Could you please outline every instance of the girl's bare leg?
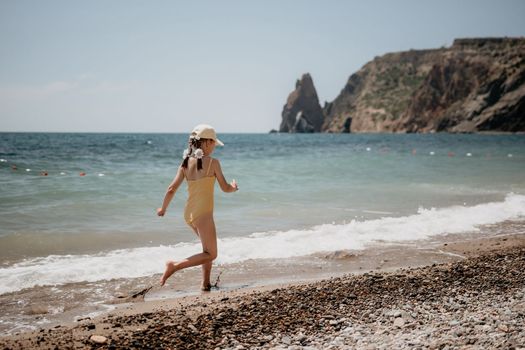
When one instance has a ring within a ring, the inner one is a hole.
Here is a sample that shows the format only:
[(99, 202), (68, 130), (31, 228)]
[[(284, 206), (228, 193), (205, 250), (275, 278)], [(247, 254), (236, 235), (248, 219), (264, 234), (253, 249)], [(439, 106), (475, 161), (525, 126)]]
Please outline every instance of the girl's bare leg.
[[(206, 291), (210, 291), (211, 289), (211, 279), (210, 281), (211, 276), (212, 262), (209, 262), (202, 264), (203, 280), (201, 288), (201, 290)], [(198, 231), (195, 226), (191, 226), (196, 235), (200, 238)]]
[[(212, 262), (217, 256), (217, 248), (216, 231), (212, 213), (201, 216), (194, 224), (196, 231), (201, 241), (203, 252), (192, 256), (180, 261), (168, 261), (166, 264), (166, 268), (160, 282), (161, 286), (165, 284), (166, 280), (175, 272), (192, 266), (203, 265), (203, 276), (206, 272), (208, 275), (208, 282)], [(208, 266), (204, 266), (205, 263)], [(205, 279), (203, 282), (207, 282)]]
[[(201, 290), (206, 291), (210, 291), (211, 289), (211, 271), (213, 262), (209, 262), (202, 264), (203, 281), (202, 283)], [(196, 235), (200, 238), (199, 234), (196, 228), (197, 227), (191, 226)]]
[(212, 261), (208, 262), (207, 262), (202, 265), (203, 279), (201, 289), (204, 291), (210, 291), (211, 289), (211, 279), (210, 281), (211, 275), (211, 271), (213, 262)]

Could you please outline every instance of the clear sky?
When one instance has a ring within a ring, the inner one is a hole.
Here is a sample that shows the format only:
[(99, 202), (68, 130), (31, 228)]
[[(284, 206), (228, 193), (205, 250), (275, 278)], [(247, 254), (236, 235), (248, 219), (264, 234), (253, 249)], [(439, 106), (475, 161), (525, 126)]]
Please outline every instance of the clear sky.
[(294, 1), (289, 0), (241, 1), (142, 1), (124, 0), (54, 1), (0, 0), (0, 131), (171, 132), (189, 132), (195, 124), (205, 122), (214, 125), (218, 132), (266, 132), (280, 125), (282, 108), (297, 79), (306, 71), (312, 75), (321, 103), (333, 100), (344, 86), (349, 76), (374, 57), (388, 52), (449, 46), (458, 37), (525, 36), (525, 1), (446, 0)]

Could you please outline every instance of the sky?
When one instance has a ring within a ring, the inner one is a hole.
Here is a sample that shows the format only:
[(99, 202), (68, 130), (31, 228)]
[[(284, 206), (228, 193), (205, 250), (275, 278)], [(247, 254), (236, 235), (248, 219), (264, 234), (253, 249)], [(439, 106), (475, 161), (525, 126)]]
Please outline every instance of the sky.
[(189, 132), (198, 123), (212, 124), (218, 132), (265, 132), (279, 127), (283, 106), (297, 79), (307, 72), (311, 74), (321, 103), (334, 100), (343, 88), (349, 76), (375, 57), (390, 52), (450, 46), (455, 38), (468, 37), (525, 36), (525, 1), (448, 0), (432, 1), (421, 0), (317, 1), (300, 0), (222, 1), (46, 0), (0, 0), (0, 131), (83, 132)]

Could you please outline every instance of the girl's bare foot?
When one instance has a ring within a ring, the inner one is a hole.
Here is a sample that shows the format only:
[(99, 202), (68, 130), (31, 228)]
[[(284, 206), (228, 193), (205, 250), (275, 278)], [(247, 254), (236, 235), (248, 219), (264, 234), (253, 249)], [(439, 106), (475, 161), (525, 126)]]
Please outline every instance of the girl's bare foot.
[(205, 291), (207, 292), (211, 291), (211, 287), (212, 287), (211, 283), (207, 283), (209, 284), (203, 284), (201, 287), (201, 291)]
[(163, 286), (168, 278), (176, 271), (175, 262), (173, 261), (169, 261), (167, 262), (166, 263), (166, 268), (164, 273), (160, 281), (160, 285)]

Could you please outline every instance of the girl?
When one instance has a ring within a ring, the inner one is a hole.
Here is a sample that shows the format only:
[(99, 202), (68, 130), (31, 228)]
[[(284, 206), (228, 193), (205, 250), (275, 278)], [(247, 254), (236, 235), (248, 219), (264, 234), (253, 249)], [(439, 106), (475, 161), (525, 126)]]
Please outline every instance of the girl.
[(184, 151), (182, 163), (179, 167), (176, 176), (169, 186), (161, 208), (156, 209), (158, 216), (164, 216), (168, 206), (182, 182), (186, 179), (188, 186), (188, 197), (184, 213), (184, 217), (186, 222), (200, 238), (203, 251), (199, 253), (180, 261), (168, 261), (163, 275), (160, 281), (162, 287), (166, 281), (174, 272), (193, 266), (202, 265), (203, 277), (202, 290), (208, 291), (212, 288), (210, 279), (212, 262), (217, 256), (217, 245), (216, 230), (213, 218), (213, 204), (214, 184), (216, 178), (223, 192), (234, 192), (239, 189), (234, 179), (229, 185), (223, 174), (218, 160), (210, 157), (216, 145), (224, 145), (216, 136), (214, 128), (208, 125), (202, 124), (194, 128), (189, 138), (188, 149)]

